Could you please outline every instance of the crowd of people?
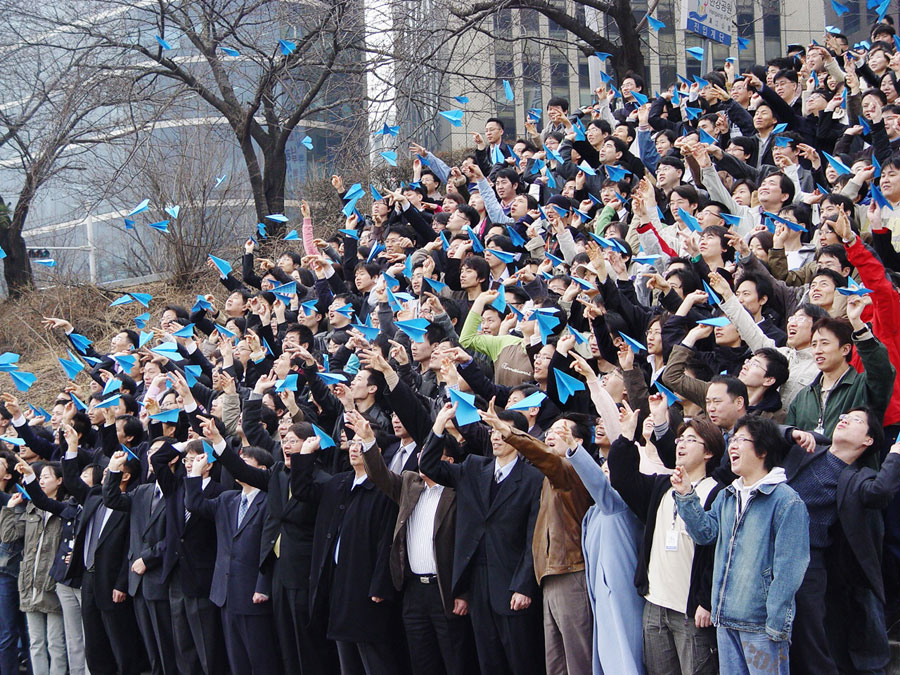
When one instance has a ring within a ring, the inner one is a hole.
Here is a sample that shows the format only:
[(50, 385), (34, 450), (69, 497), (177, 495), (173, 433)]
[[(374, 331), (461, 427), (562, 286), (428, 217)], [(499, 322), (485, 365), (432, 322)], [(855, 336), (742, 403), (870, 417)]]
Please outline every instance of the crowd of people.
[(888, 21), (852, 50), (840, 32), (739, 74), (733, 60), (653, 97), (637, 73), (606, 82), (583, 109), (557, 97), (529, 115), (522, 138), (506, 137), (503, 121), (491, 117), (458, 167), (412, 143), (412, 175), (398, 185), (346, 186), (339, 175), (331, 179), (344, 204), (340, 225), (313, 222), (304, 202), (302, 227), (275, 242), (254, 227), (237, 274), (227, 260), (209, 256), (228, 294), (198, 295), (194, 307), (158, 306), (136, 291), (112, 303), (149, 307), (101, 348), (65, 317), (46, 317), (45, 328), (69, 339), (58, 395), (48, 411), (28, 398), (34, 379), (10, 352), (0, 362), (12, 383), (0, 397), (0, 674), (167, 673), (526, 674), (885, 673), (890, 659), (888, 632), (900, 615), (900, 394), (900, 179), (900, 40)]

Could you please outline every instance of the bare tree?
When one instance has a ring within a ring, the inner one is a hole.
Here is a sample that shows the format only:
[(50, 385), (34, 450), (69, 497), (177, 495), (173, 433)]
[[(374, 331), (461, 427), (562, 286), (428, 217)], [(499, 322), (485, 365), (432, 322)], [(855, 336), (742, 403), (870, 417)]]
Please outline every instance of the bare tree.
[(8, 0), (22, 20), (43, 27), (42, 41), (60, 49), (68, 49), (73, 36), (106, 54), (106, 71), (126, 74), (136, 82), (151, 82), (160, 89), (182, 90), (169, 113), (178, 112), (180, 106), (205, 106), (203, 113), (225, 119), (241, 152), (258, 219), (284, 210), (286, 165), (285, 149), (292, 131), (303, 121), (343, 132), (348, 129), (345, 119), (356, 113), (366, 94), (361, 76), (368, 67), (362, 53), (362, 5), (341, 0), (310, 0), (306, 2), (284, 2), (280, 0), (196, 0), (184, 3), (128, 2), (121, 0), (88, 0), (64, 8), (21, 0)]
[[(503, 10), (517, 9), (534, 11), (547, 17), (580, 41), (579, 47), (586, 56), (596, 51), (610, 54), (613, 68), (621, 75), (630, 70), (641, 74), (645, 68), (644, 53), (648, 47), (641, 34), (647, 24), (646, 15), (637, 21), (630, 0), (573, 0), (578, 11), (568, 12), (565, 2), (550, 0), (475, 0), (451, 6), (451, 11), (462, 23), (460, 30), (479, 30), (483, 21)], [(601, 23), (604, 18), (612, 24), (611, 28), (617, 39), (612, 39), (605, 34)], [(653, 14), (659, 0), (650, 0), (647, 14)]]
[(123, 79), (110, 76), (100, 78), (88, 52), (75, 49), (54, 53), (32, 50), (22, 44), (4, 49), (4, 69), (0, 73), (0, 82), (7, 97), (0, 115), (0, 149), (4, 158), (3, 169), (14, 169), (17, 188), (17, 199), (0, 218), (0, 244), (5, 252), (4, 275), (10, 296), (15, 296), (33, 285), (33, 275), (22, 232), (39, 191), (52, 179), (62, 180), (73, 172), (82, 170), (89, 164), (94, 148), (103, 144), (116, 144), (123, 137), (114, 131), (120, 128), (124, 119), (136, 120), (133, 105), (141, 99)]

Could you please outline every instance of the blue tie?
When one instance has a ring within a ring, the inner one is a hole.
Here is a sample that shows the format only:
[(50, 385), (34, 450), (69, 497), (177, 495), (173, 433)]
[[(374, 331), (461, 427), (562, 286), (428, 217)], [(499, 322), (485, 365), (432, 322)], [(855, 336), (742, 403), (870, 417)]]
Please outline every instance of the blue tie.
[(246, 515), (247, 511), (249, 507), (249, 500), (247, 495), (242, 495), (239, 507), (237, 522), (237, 528), (240, 529), (243, 520)]

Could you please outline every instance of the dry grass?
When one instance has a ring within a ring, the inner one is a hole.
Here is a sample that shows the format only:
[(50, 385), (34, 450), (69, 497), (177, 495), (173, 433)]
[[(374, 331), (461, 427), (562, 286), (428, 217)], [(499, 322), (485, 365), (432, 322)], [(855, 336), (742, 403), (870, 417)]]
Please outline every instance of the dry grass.
[[(93, 286), (60, 286), (29, 293), (14, 301), (9, 300), (0, 305), (0, 352), (14, 352), (21, 355), (19, 365), (21, 370), (32, 372), (39, 378), (26, 395), (21, 395), (15, 390), (8, 375), (0, 374), (0, 390), (15, 393), (34, 405), (48, 406), (65, 384), (70, 384), (57, 360), (58, 356), (65, 356), (69, 344), (62, 332), (45, 330), (41, 325), (41, 317), (54, 316), (72, 321), (76, 331), (90, 338), (101, 353), (106, 351), (111, 337), (125, 328), (135, 329), (133, 318), (147, 311), (151, 313), (151, 325), (156, 324), (166, 304), (179, 304), (189, 309), (194, 303), (197, 295), (213, 293), (222, 307), (227, 293), (214, 274), (206, 270), (188, 290), (162, 282), (131, 288), (110, 289)], [(137, 303), (110, 308), (109, 304), (126, 290), (153, 294), (149, 310)], [(89, 378), (83, 374), (78, 376), (77, 383), (85, 389)]]

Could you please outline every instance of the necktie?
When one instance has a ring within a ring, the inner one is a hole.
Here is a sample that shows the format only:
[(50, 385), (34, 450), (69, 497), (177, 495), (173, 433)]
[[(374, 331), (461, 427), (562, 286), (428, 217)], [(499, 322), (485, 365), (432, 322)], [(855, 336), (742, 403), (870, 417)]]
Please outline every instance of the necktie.
[(96, 550), (102, 529), (103, 521), (108, 508), (102, 505), (98, 507), (93, 517), (85, 556), (85, 565), (86, 569), (90, 569), (94, 567)]
[(242, 495), (239, 507), (237, 522), (237, 528), (240, 529), (243, 520), (246, 515), (247, 511), (249, 507), (249, 501), (247, 495)]
[(156, 485), (153, 495), (151, 503), (151, 512), (155, 510), (162, 496), (161, 489)]
[(494, 477), (491, 484), (489, 494), (490, 501), (493, 502), (499, 489), (501, 476), (501, 472), (499, 469), (494, 472)]

